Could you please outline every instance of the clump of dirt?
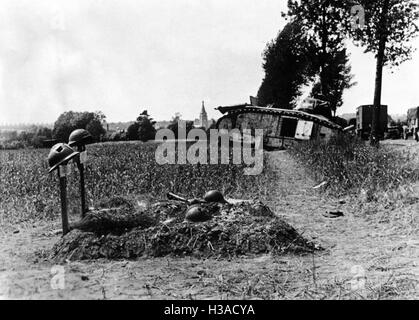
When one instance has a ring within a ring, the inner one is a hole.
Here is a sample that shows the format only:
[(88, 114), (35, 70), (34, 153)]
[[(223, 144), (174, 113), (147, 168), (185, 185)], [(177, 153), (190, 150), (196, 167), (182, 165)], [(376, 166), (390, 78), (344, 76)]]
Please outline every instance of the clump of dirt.
[(98, 235), (115, 234), (120, 235), (134, 228), (142, 228), (144, 229), (156, 225), (158, 222), (158, 217), (143, 212), (133, 204), (134, 202), (120, 197), (116, 197), (103, 201), (98, 204), (97, 208), (88, 212), (84, 218), (70, 226), (71, 229), (77, 229), (86, 232), (92, 232)]
[(73, 230), (62, 238), (51, 250), (50, 258), (56, 261), (95, 259), (103, 258), (112, 259), (131, 259), (142, 256), (159, 257), (168, 255), (206, 257), (214, 256), (219, 257), (227, 257), (243, 255), (270, 253), (274, 254), (311, 252), (316, 248), (314, 244), (304, 238), (290, 225), (275, 215), (266, 205), (257, 201), (241, 202), (234, 204), (211, 204), (205, 205), (212, 214), (212, 219), (208, 221), (199, 223), (193, 223), (185, 221), (185, 213), (187, 206), (183, 203), (175, 201), (165, 201), (152, 204), (146, 208), (138, 209), (135, 205), (126, 200), (122, 201), (112, 199), (96, 210), (89, 212), (83, 220), (73, 226)]

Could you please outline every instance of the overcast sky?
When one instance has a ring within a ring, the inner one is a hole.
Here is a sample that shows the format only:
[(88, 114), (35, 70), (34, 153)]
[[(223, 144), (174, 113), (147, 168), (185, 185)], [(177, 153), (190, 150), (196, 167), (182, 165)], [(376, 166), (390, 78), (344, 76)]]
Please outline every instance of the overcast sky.
[[(168, 0), (164, 1), (116, 0), (0, 0), (0, 123), (37, 122), (52, 123), (64, 111), (103, 111), (110, 121), (131, 121), (146, 107), (156, 120), (170, 119), (177, 111), (186, 119), (197, 118), (204, 99), (210, 118), (217, 118), (221, 115), (212, 108), (216, 106), (248, 102), (249, 95), (256, 95), (263, 76), (261, 55), (266, 43), (285, 25), (280, 13), (286, 9), (286, 0)], [(383, 103), (388, 104), (390, 113), (405, 113), (408, 108), (419, 105), (419, 53), (415, 53), (413, 60), (384, 75)], [(364, 54), (362, 50), (351, 46), (351, 62), (358, 85), (345, 93), (345, 102), (339, 113), (354, 112), (356, 105), (373, 103), (375, 62), (372, 56)], [(419, 48), (419, 39), (414, 43)]]

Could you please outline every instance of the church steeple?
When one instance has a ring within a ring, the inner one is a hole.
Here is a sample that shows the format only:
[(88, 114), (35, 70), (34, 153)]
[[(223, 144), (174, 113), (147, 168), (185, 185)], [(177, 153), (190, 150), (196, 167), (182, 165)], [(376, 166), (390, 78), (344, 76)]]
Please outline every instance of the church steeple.
[(204, 101), (202, 101), (202, 105), (201, 114), (206, 114), (205, 105), (204, 106)]
[(208, 128), (208, 119), (207, 114), (205, 108), (204, 101), (202, 101), (202, 106), (200, 116), (200, 126), (206, 128)]

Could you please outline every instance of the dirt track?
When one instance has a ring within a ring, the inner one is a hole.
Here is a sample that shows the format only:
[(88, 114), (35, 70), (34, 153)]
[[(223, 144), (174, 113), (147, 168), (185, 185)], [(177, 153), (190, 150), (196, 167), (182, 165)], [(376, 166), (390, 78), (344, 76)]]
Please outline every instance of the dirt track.
[[(282, 197), (269, 204), (277, 214), (282, 215), (306, 237), (313, 239), (327, 250), (315, 255), (301, 256), (290, 255), (278, 257), (264, 256), (226, 260), (202, 260), (187, 258), (140, 259), (135, 261), (119, 261), (69, 262), (63, 266), (65, 273), (65, 289), (51, 289), (52, 265), (44, 259), (43, 250), (48, 250), (59, 238), (53, 231), (60, 228), (59, 219), (52, 225), (38, 225), (20, 228), (19, 233), (0, 235), (0, 298), (47, 299), (212, 299), (234, 298), (293, 299), (328, 298), (332, 299), (381, 298), (400, 298), (408, 299), (419, 298), (419, 241), (417, 213), (419, 209), (419, 203), (410, 204), (394, 213), (395, 220), (386, 221), (378, 214), (360, 218), (353, 200), (345, 199), (346, 204), (339, 204), (337, 200), (324, 199), (311, 188), (316, 184), (305, 173), (285, 152), (274, 152), (269, 155), (278, 173), (277, 186), (282, 192)], [(328, 210), (344, 212), (344, 217), (333, 219), (322, 216)]]

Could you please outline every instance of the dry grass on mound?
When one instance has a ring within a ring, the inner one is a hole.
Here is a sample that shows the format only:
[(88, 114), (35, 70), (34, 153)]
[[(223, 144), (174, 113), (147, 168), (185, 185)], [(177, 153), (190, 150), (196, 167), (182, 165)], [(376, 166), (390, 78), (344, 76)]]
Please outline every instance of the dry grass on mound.
[(185, 205), (175, 201), (166, 201), (150, 205), (146, 210), (136, 210), (135, 205), (122, 201), (119, 208), (102, 208), (88, 214), (84, 220), (73, 226), (74, 230), (62, 238), (52, 249), (50, 258), (57, 261), (95, 259), (101, 258), (114, 259), (130, 259), (142, 256), (158, 257), (172, 255), (180, 256), (215, 257), (222, 257), (226, 258), (234, 256), (272, 253), (274, 254), (311, 252), (316, 248), (314, 244), (302, 237), (292, 226), (273, 214), (269, 208), (260, 202), (243, 202), (235, 204), (218, 205), (218, 210), (210, 221), (199, 223), (192, 223), (184, 221)]

